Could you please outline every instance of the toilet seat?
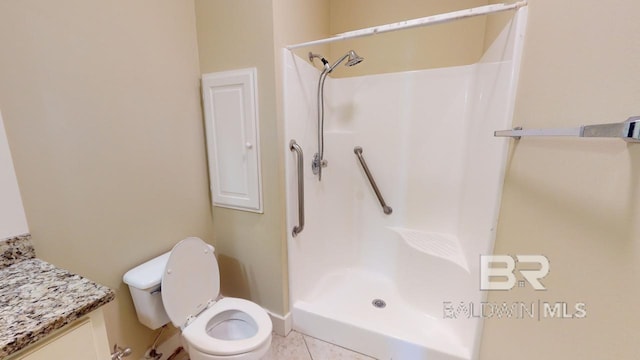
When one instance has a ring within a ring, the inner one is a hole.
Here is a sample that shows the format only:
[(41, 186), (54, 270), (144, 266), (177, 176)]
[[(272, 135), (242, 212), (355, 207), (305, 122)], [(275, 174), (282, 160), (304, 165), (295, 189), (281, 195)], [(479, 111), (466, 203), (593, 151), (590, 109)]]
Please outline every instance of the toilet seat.
[(183, 240), (176, 244), (170, 253), (167, 263), (163, 272), (161, 284), (161, 293), (164, 307), (171, 321), (175, 327), (183, 329), (191, 319), (206, 309), (210, 302), (216, 299), (219, 295), (220, 285), (219, 268), (212, 248), (199, 238), (191, 237)]
[[(265, 310), (256, 304), (246, 300), (237, 298), (222, 298), (210, 308), (205, 311), (183, 330), (183, 336), (191, 346), (204, 353), (215, 355), (234, 355), (251, 351), (258, 348), (270, 339), (272, 328), (272, 323)], [(236, 310), (244, 313), (254, 320), (257, 332), (252, 336), (244, 339), (232, 340), (224, 340), (213, 337), (207, 333), (207, 326), (210, 320), (217, 315), (230, 310)]]
[[(199, 238), (190, 237), (183, 240), (174, 246), (170, 254), (162, 276), (161, 294), (165, 309), (174, 326), (181, 328), (183, 336), (190, 346), (205, 354), (225, 356), (248, 353), (264, 345), (271, 337), (272, 323), (265, 310), (256, 304), (244, 299), (232, 298), (222, 298), (218, 300), (220, 287), (219, 268), (212, 248)], [(219, 323), (235, 319), (245, 327), (256, 331), (244, 338), (226, 340), (209, 335), (207, 327), (211, 327), (210, 321), (219, 315), (224, 317), (226, 311), (235, 311), (255, 324), (247, 324), (233, 315), (229, 320), (222, 319)]]

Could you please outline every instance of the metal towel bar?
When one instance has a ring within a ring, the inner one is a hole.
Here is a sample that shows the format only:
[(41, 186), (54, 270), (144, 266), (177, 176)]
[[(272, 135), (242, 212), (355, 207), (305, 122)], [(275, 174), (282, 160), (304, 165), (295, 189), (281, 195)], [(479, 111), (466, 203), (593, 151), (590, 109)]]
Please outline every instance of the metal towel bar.
[(392, 213), (392, 208), (386, 205), (386, 204), (368, 167), (362, 155), (363, 149), (359, 146), (354, 147), (354, 153), (355, 153), (375, 193), (382, 207), (384, 213), (388, 215)]
[(293, 237), (297, 236), (304, 228), (305, 223), (304, 208), (304, 170), (303, 153), (302, 148), (298, 145), (294, 139), (292, 139), (289, 144), (290, 151), (295, 151), (297, 155), (297, 178), (298, 200), (298, 225), (294, 226), (292, 232)]
[(619, 138), (629, 142), (640, 142), (640, 116), (629, 117), (625, 122), (615, 123), (591, 125), (586, 125), (574, 128), (556, 129), (526, 129), (516, 128), (512, 130), (503, 130), (494, 132), (494, 137), (511, 137), (519, 139), (523, 136), (568, 136), (581, 137), (604, 138)]

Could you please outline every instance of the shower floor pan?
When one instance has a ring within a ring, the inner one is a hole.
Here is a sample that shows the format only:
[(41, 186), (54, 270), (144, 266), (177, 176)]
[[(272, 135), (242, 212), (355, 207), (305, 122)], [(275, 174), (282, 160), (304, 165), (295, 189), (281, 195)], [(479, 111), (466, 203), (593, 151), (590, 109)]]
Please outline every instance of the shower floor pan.
[[(442, 314), (426, 314), (402, 299), (392, 282), (383, 276), (365, 269), (352, 268), (337, 271), (327, 275), (320, 281), (307, 301), (295, 301), (292, 313), (295, 330), (331, 343), (380, 359), (412, 360), (416, 359), (441, 360), (467, 360), (471, 359), (470, 350), (462, 345), (457, 334), (444, 320), (435, 317)], [(373, 304), (377, 300), (384, 300), (384, 307), (380, 307), (381, 303)]]

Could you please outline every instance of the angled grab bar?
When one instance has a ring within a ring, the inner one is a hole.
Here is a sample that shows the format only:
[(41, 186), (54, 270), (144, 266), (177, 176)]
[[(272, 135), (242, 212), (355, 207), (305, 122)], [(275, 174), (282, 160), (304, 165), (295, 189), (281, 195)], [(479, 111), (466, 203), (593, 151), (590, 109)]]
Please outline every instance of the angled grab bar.
[(392, 208), (386, 204), (369, 169), (362, 155), (363, 149), (359, 146), (354, 147), (354, 152), (358, 158), (359, 161), (373, 189), (382, 207), (384, 213), (388, 215), (392, 213)]
[(302, 148), (298, 145), (294, 139), (292, 139), (289, 144), (290, 151), (296, 152), (297, 156), (297, 179), (298, 201), (298, 225), (294, 226), (292, 233), (293, 237), (297, 236), (304, 228), (305, 223), (304, 208), (304, 172), (303, 153)]

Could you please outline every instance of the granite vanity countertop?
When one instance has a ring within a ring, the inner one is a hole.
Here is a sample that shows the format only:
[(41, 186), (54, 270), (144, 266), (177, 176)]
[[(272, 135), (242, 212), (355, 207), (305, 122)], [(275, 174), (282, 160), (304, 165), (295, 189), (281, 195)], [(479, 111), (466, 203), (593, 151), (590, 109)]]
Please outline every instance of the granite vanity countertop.
[(28, 258), (0, 269), (0, 360), (42, 339), (54, 331), (89, 313), (114, 299), (114, 291), (80, 276), (58, 268), (46, 262), (36, 258)]

